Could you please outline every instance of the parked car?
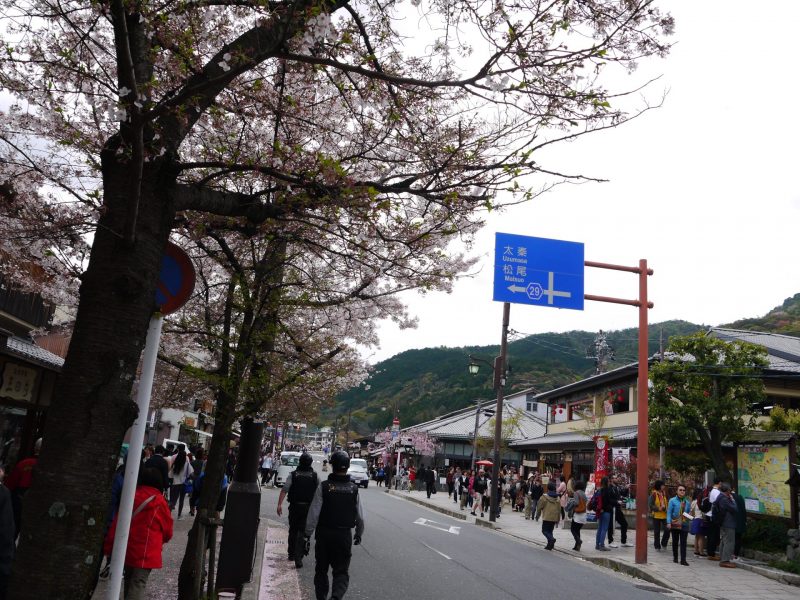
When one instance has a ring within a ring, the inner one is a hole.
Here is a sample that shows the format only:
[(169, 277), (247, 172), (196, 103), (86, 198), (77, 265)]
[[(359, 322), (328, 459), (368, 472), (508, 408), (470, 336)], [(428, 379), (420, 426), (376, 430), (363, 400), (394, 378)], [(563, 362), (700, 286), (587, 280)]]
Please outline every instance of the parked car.
[(285, 451), (280, 454), (280, 463), (277, 469), (275, 480), (275, 485), (279, 487), (283, 486), (289, 474), (295, 470), (299, 464), (299, 459), (302, 453), (301, 452)]
[(366, 460), (357, 458), (355, 458), (350, 460), (350, 466), (347, 472), (353, 482), (360, 486), (368, 488), (369, 478)]

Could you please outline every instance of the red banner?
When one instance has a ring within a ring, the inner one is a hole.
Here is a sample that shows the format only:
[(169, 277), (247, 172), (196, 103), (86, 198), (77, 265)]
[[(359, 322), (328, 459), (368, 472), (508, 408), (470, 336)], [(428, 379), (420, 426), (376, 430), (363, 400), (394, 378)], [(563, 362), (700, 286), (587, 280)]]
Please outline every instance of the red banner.
[(605, 436), (594, 436), (594, 447), (595, 451), (594, 458), (594, 469), (595, 481), (598, 486), (602, 478), (608, 476), (610, 467), (608, 458), (609, 452), (608, 438)]

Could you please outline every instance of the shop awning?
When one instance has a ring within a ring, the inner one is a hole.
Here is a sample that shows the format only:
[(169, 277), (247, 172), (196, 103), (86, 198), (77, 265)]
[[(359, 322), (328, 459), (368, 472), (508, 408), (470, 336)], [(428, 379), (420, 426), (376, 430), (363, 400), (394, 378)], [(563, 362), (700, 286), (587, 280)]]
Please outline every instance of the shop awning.
[(196, 429), (192, 429), (193, 432), (201, 436), (209, 437), (209, 438), (214, 436), (210, 433), (206, 432), (202, 430)]

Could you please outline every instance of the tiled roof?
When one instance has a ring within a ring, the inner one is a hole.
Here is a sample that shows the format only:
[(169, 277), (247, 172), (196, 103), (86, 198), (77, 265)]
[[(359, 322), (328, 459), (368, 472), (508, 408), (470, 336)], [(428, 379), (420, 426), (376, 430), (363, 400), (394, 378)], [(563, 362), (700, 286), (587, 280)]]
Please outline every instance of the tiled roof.
[(724, 340), (733, 340), (747, 342), (762, 346), (768, 351), (769, 370), (786, 371), (800, 373), (800, 338), (796, 337), (772, 333), (714, 327), (709, 330), (709, 335)]
[(5, 351), (9, 354), (38, 365), (56, 371), (60, 371), (64, 363), (64, 359), (50, 352), (23, 338), (12, 336), (7, 338), (6, 343)]
[[(475, 428), (475, 421), (476, 407), (472, 407), (420, 424), (407, 428), (426, 432), (431, 436), (438, 439), (471, 439)], [(513, 440), (539, 437), (543, 436), (546, 430), (546, 423), (532, 413), (512, 407), (508, 402), (504, 402), (504, 421), (512, 411), (520, 415), (517, 429), (512, 436)], [(479, 417), (478, 438), (494, 438), (492, 415), (486, 415), (483, 411), (493, 409), (495, 405), (494, 401), (481, 404), (481, 413)]]
[[(572, 432), (546, 435), (542, 437), (530, 439), (525, 439), (514, 441), (510, 445), (517, 448), (536, 448), (584, 442), (591, 444), (590, 438), (583, 432)], [(637, 426), (629, 426), (625, 427), (611, 428), (600, 433), (607, 435), (614, 441), (635, 440), (637, 436), (638, 430)]]

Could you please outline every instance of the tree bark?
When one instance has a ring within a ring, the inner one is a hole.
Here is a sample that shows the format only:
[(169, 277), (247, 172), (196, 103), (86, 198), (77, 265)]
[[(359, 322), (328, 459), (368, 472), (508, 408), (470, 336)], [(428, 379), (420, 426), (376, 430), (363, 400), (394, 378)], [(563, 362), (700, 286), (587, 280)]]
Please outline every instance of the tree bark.
[(196, 576), (203, 570), (203, 559), (208, 537), (208, 529), (203, 522), (202, 515), (213, 515), (219, 497), (221, 484), (225, 471), (231, 431), (236, 415), (235, 406), (238, 389), (232, 394), (220, 389), (216, 395), (215, 420), (212, 440), (205, 468), (205, 475), (198, 508), (198, 514), (188, 535), (186, 550), (181, 565), (178, 581), (178, 600), (195, 600), (201, 597), (203, 590), (198, 584), (200, 578)]
[(707, 430), (703, 429), (698, 432), (703, 444), (710, 459), (716, 475), (724, 481), (733, 482), (732, 476), (726, 464), (722, 450), (722, 441), (720, 433), (714, 429)]
[[(175, 215), (170, 191), (174, 185), (174, 176), (163, 162), (146, 163), (135, 240), (131, 245), (123, 241), (129, 178), (127, 165), (116, 161), (112, 152), (103, 155), (104, 210), (97, 227), (90, 262), (81, 284), (79, 308), (69, 351), (45, 425), (41, 455), (35, 470), (33, 485), (24, 499), (23, 528), (13, 567), (9, 597), (17, 599), (81, 599), (89, 597), (100, 562), (105, 520), (109, 509), (111, 476), (116, 466), (124, 434), (136, 417), (137, 409), (131, 394), (149, 320), (155, 309), (155, 290), (162, 255)], [(138, 458), (137, 441), (132, 440), (132, 457)]]

